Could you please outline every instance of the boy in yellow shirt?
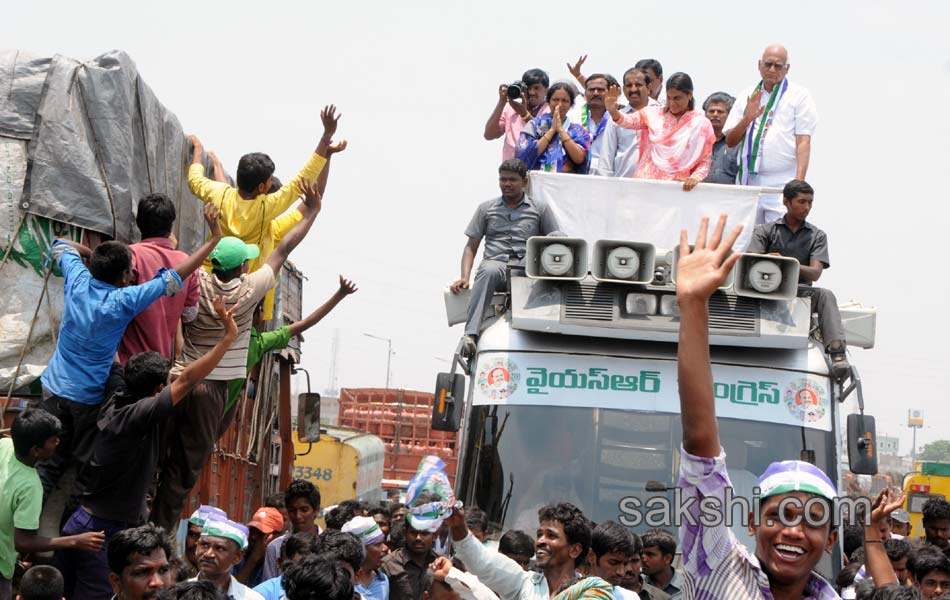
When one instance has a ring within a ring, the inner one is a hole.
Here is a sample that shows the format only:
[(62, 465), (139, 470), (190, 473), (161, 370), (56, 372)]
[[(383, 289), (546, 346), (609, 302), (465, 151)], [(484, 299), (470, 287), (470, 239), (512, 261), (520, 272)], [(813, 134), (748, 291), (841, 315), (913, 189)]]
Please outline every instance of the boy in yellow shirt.
[[(188, 172), (189, 188), (196, 197), (219, 208), (221, 212), (220, 220), (224, 236), (237, 237), (247, 244), (256, 245), (260, 250), (259, 257), (249, 261), (248, 274), (254, 271), (267, 261), (277, 242), (272, 234), (272, 223), (291, 206), (301, 194), (300, 181), (305, 180), (313, 181), (318, 178), (326, 165), (329, 154), (337, 149), (330, 150), (332, 139), (341, 115), (336, 115), (336, 106), (330, 105), (320, 111), (324, 132), (314, 153), (298, 174), (289, 182), (272, 193), (267, 193), (271, 186), (275, 166), (270, 157), (262, 153), (252, 153), (242, 156), (238, 163), (236, 188), (222, 182), (211, 180), (205, 176), (203, 162), (204, 147), (195, 135), (190, 137), (194, 147), (193, 160)], [(263, 320), (272, 319), (273, 295), (272, 289), (265, 298)], [(206, 261), (204, 267), (210, 271), (210, 262)]]

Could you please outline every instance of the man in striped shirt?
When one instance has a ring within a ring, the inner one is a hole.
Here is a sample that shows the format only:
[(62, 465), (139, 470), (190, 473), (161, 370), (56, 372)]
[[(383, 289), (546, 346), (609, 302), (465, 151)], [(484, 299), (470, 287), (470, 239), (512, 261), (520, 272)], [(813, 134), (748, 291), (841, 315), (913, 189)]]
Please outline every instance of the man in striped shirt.
[[(837, 541), (837, 529), (832, 512), (837, 491), (828, 477), (814, 465), (801, 461), (773, 462), (759, 480), (761, 504), (758, 516), (760, 522), (751, 524), (756, 546), (751, 554), (735, 537), (722, 518), (712, 525), (710, 508), (717, 507), (722, 514), (726, 489), (731, 486), (718, 436), (708, 338), (708, 299), (723, 283), (741, 254), (729, 254), (742, 228), (736, 227), (726, 240), (722, 240), (727, 216), (723, 214), (707, 245), (708, 219), (703, 219), (693, 250), (689, 250), (686, 231), (681, 232), (680, 256), (677, 268), (677, 296), (681, 317), (678, 357), (678, 374), (683, 441), (679, 483), (685, 514), (680, 529), (684, 577), (683, 597), (722, 600), (737, 598), (833, 600), (839, 598), (833, 587), (813, 570), (825, 552), (830, 552)], [(878, 524), (901, 505), (902, 495), (891, 497), (889, 490), (883, 490), (863, 531), (867, 571), (878, 587), (897, 582), (883, 547)]]
[(224, 237), (210, 254), (214, 272), (198, 271), (200, 300), (198, 314), (195, 319), (183, 325), (185, 341), (180, 360), (172, 370), (172, 376), (211, 350), (224, 334), (223, 327), (214, 315), (212, 300), (221, 295), (239, 328), (237, 338), (215, 369), (176, 407), (150, 520), (168, 530), (176, 530), (186, 495), (194, 485), (201, 470), (209, 458), (215, 443), (231, 424), (234, 405), (227, 409), (228, 384), (232, 380), (245, 378), (250, 334), (255, 309), (274, 282), (289, 254), (305, 237), (321, 208), (322, 199), (314, 182), (302, 181), (301, 186), (305, 195), (306, 215), (281, 241), (262, 267), (248, 275), (248, 262), (259, 256), (259, 248), (234, 237)]

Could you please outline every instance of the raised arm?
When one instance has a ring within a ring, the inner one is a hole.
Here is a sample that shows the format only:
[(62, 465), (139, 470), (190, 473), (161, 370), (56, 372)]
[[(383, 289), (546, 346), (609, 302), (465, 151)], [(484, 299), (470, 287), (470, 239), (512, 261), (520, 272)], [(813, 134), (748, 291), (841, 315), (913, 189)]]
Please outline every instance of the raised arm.
[(888, 488), (884, 488), (874, 502), (869, 524), (865, 526), (864, 539), (866, 574), (873, 579), (876, 588), (886, 585), (900, 583), (884, 548), (884, 541), (881, 536), (880, 525), (894, 511), (900, 508), (904, 498), (903, 493), (899, 491), (895, 494)]
[(747, 101), (742, 118), (733, 128), (726, 132), (726, 143), (728, 147), (733, 147), (739, 144), (742, 140), (750, 124), (764, 112), (764, 106), (760, 106), (761, 96), (763, 92), (760, 88), (747, 98)]
[(578, 81), (582, 89), (586, 88), (586, 77), (582, 74), (581, 69), (587, 59), (587, 55), (581, 55), (573, 66), (568, 61), (567, 67), (572, 76)]
[(677, 266), (676, 294), (681, 316), (678, 350), (678, 377), (684, 450), (690, 454), (702, 457), (717, 457), (720, 453), (708, 336), (708, 302), (710, 297), (724, 282), (740, 254), (728, 254), (742, 230), (742, 225), (736, 227), (724, 242), (722, 238), (727, 218), (723, 213), (707, 245), (708, 218), (703, 218), (693, 250), (689, 249), (686, 229), (681, 232), (679, 260)]
[(205, 204), (204, 217), (209, 226), (211, 237), (202, 244), (199, 248), (180, 263), (175, 266), (174, 270), (183, 281), (196, 270), (201, 266), (204, 261), (210, 254), (222, 237), (221, 227), (218, 218), (220, 214), (219, 209), (212, 204)]
[(190, 135), (189, 138), (193, 145), (193, 156), (191, 165), (188, 171), (188, 183), (190, 191), (198, 198), (204, 202), (221, 202), (222, 190), (230, 187), (229, 184), (218, 181), (213, 181), (205, 176), (203, 163), (204, 151), (203, 145), (196, 135)]
[(531, 577), (514, 560), (500, 553), (490, 551), (468, 531), (464, 519), (464, 513), (459, 509), (455, 509), (445, 522), (449, 527), (457, 557), (463, 562), (468, 571), (502, 598), (510, 598), (517, 597), (526, 577)]
[(619, 109), (620, 86), (613, 85), (608, 90), (605, 100), (606, 107), (614, 123), (620, 127), (628, 129), (644, 129), (648, 127), (648, 122), (644, 117), (644, 113), (642, 109), (627, 113), (622, 113)]
[(69, 245), (77, 251), (81, 257), (88, 258), (92, 256), (93, 251), (86, 246), (80, 243), (67, 238), (59, 237), (57, 240), (64, 243)]
[(307, 181), (302, 181), (301, 186), (305, 196), (305, 203), (308, 207), (307, 213), (300, 222), (283, 237), (276, 248), (269, 257), (266, 264), (270, 266), (275, 276), (280, 273), (281, 268), (291, 252), (295, 249), (308, 233), (322, 207), (322, 198), (318, 192), (315, 183)]
[[(486, 140), (493, 140), (502, 137), (505, 133), (505, 128), (501, 118), (507, 101), (507, 85), (501, 84), (498, 90), (498, 99), (495, 107), (486, 122), (483, 135)], [(529, 118), (530, 113), (525, 112)]]
[(209, 157), (212, 161), (214, 178), (215, 181), (221, 183), (229, 184), (222, 164), (220, 160), (214, 152), (209, 152)]
[(339, 278), (339, 287), (335, 293), (323, 304), (318, 308), (307, 316), (299, 321), (292, 323), (289, 327), (291, 336), (296, 336), (317, 324), (328, 314), (347, 296), (359, 290), (354, 283), (340, 275)]
[(177, 404), (186, 397), (193, 387), (203, 380), (213, 371), (237, 337), (238, 331), (232, 313), (238, 305), (236, 303), (229, 311), (226, 307), (222, 296), (216, 296), (213, 301), (213, 307), (219, 319), (225, 326), (225, 335), (210, 351), (188, 365), (182, 372), (171, 384), (171, 398), (173, 404)]

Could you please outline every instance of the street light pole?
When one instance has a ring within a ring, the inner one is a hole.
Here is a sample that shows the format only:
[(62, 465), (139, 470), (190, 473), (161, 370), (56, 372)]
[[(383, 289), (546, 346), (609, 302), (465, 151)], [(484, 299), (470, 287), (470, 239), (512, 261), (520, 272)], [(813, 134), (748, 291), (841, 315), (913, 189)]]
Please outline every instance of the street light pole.
[(390, 388), (391, 363), (392, 349), (392, 340), (388, 338), (385, 338), (367, 333), (364, 333), (364, 337), (365, 336), (382, 341), (387, 342), (387, 349), (388, 347), (387, 357), (386, 389)]

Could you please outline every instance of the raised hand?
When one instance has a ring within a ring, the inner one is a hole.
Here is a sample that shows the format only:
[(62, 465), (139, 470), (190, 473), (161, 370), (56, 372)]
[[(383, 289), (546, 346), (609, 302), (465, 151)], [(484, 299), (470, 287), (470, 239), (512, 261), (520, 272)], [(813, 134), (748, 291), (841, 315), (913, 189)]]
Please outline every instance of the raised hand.
[(233, 318), (233, 313), (238, 305), (236, 304), (229, 310), (226, 306), (223, 296), (218, 295), (213, 298), (212, 305), (218, 318), (222, 323), (225, 326), (226, 334), (236, 336), (238, 331), (236, 323)]
[(335, 105), (328, 105), (321, 110), (321, 120), (324, 128), (324, 132), (323, 136), (325, 140), (330, 140), (336, 132), (339, 120), (342, 116), (342, 114), (337, 115)]
[(349, 295), (355, 293), (358, 289), (354, 282), (345, 278), (341, 275), (339, 277), (339, 288), (338, 292), (342, 295)]
[(339, 143), (328, 146), (327, 153), (328, 157), (333, 154), (342, 152), (346, 149), (348, 141), (344, 140)]
[(213, 204), (209, 203), (204, 206), (204, 216), (205, 220), (208, 225), (213, 238), (219, 239), (223, 236), (219, 219), (220, 215), (220, 209)]
[(753, 92), (747, 99), (747, 103), (744, 112), (744, 119), (752, 121), (763, 114), (765, 107), (760, 105), (761, 98), (763, 91), (761, 88)]
[(875, 527), (888, 517), (897, 509), (901, 508), (904, 498), (903, 491), (899, 489), (895, 490), (885, 487), (880, 493), (872, 505), (871, 520), (871, 526)]
[(508, 101), (507, 92), (508, 88), (508, 84), (501, 84), (498, 89), (498, 97), (499, 95), (498, 101), (499, 105), (503, 104)]
[(581, 55), (573, 66), (568, 61), (567, 67), (572, 76), (579, 82), (584, 86), (585, 79), (581, 71), (581, 67), (583, 66), (587, 59), (587, 55)]
[(450, 559), (444, 556), (440, 556), (430, 564), (430, 568), (432, 571), (433, 578), (437, 581), (442, 581), (444, 582), (452, 567), (452, 563)]
[(735, 227), (724, 242), (723, 234), (728, 216), (724, 212), (720, 217), (715, 230), (707, 245), (708, 216), (702, 219), (693, 250), (689, 248), (687, 233), (685, 229), (681, 231), (680, 242), (680, 252), (677, 265), (676, 288), (678, 302), (698, 300), (704, 303), (726, 280), (730, 271), (741, 255), (737, 253), (730, 254), (733, 245), (742, 231), (742, 225)]
[(304, 194), (304, 202), (310, 209), (316, 213), (319, 213), (322, 207), (322, 194), (319, 192), (318, 185), (314, 182), (303, 179), (300, 183), (301, 190)]
[(203, 144), (196, 135), (192, 134), (188, 136), (193, 146), (196, 153), (201, 149), (203, 152)]
[(619, 111), (618, 104), (618, 100), (620, 96), (621, 90), (619, 86), (614, 85), (609, 88), (605, 97), (605, 104), (606, 108), (612, 115)]

